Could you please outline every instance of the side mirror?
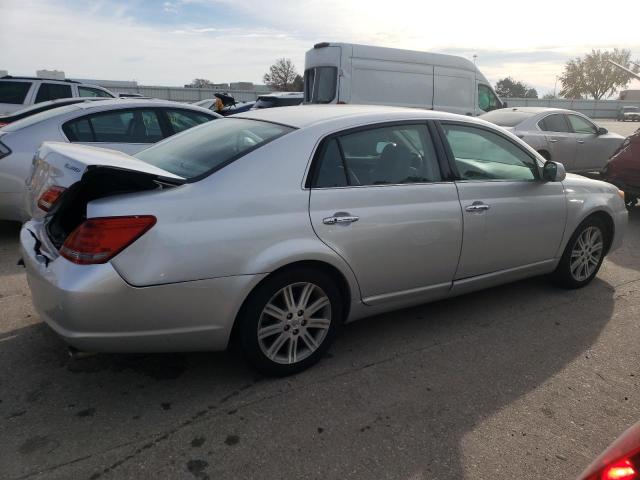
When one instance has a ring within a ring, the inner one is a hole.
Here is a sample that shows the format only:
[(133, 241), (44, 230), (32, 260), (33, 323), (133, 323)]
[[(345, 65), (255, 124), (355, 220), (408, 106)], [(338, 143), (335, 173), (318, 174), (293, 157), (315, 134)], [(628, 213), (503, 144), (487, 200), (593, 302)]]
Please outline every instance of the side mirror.
[(566, 172), (564, 167), (562, 163), (550, 161), (547, 161), (543, 167), (543, 180), (550, 182), (559, 182), (563, 181), (566, 177)]
[(507, 108), (508, 106), (507, 102), (506, 101), (502, 101), (502, 108)]
[(607, 129), (603, 127), (599, 127), (597, 131), (597, 135), (604, 135), (608, 133), (608, 131)]

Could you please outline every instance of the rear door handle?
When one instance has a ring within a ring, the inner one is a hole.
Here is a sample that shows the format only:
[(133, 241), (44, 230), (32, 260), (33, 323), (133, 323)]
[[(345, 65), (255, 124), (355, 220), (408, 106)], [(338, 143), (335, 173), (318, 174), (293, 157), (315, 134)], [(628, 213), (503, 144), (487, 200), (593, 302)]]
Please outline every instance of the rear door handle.
[(556, 139), (549, 139), (549, 142), (552, 143), (556, 143), (559, 141)]
[(470, 205), (466, 206), (465, 209), (468, 212), (478, 212), (485, 211), (490, 209), (490, 206), (481, 202), (477, 201)]
[(353, 216), (346, 214), (337, 213), (331, 217), (327, 217), (323, 219), (323, 223), (327, 225), (340, 224), (349, 224), (355, 222), (359, 220), (359, 216)]
[(584, 140), (577, 140), (577, 143), (582, 144), (586, 143), (585, 142)]

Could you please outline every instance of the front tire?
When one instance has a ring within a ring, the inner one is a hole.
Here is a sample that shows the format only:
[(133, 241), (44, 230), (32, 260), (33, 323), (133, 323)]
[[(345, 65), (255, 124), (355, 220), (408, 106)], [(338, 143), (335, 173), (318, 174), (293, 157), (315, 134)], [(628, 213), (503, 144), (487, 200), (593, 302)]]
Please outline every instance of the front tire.
[(572, 289), (581, 288), (589, 284), (597, 274), (604, 259), (605, 254), (609, 239), (609, 233), (603, 221), (596, 217), (589, 217), (580, 224), (568, 242), (562, 257), (554, 273), (555, 280), (563, 287)]
[(343, 311), (341, 295), (333, 279), (322, 271), (304, 267), (291, 269), (276, 273), (256, 288), (247, 300), (239, 319), (241, 347), (245, 358), (259, 371), (267, 375), (284, 376), (299, 372), (313, 365), (323, 356), (335, 337), (338, 327), (342, 322)]

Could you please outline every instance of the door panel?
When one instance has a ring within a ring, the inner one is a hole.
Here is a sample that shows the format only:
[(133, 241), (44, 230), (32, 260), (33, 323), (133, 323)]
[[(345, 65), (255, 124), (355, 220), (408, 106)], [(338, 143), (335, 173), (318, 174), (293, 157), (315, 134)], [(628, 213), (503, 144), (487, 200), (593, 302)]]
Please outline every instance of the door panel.
[[(511, 182), (497, 181), (493, 182), (458, 182), (458, 188), (464, 219), (464, 240), (460, 262), (455, 278), (460, 279), (526, 265), (554, 258), (561, 242), (566, 218), (566, 205), (563, 185), (559, 182)], [(465, 208), (478, 201), (490, 208), (468, 212)]]
[(471, 116), (474, 114), (474, 96), (475, 76), (473, 73), (455, 69), (435, 66), (434, 71), (435, 89), (434, 87), (433, 107), (435, 110), (444, 111)]
[(464, 233), (462, 251), (458, 268), (455, 276), (456, 280), (507, 270), (554, 258), (562, 239), (566, 217), (566, 202), (562, 182), (541, 182), (536, 160), (525, 150), (511, 139), (492, 129), (468, 124), (442, 122), (442, 127), (458, 172), (457, 186), (463, 215)]
[(538, 123), (539, 127), (543, 130), (552, 160), (562, 163), (567, 171), (571, 171), (576, 169), (575, 161), (576, 153), (576, 144), (574, 136), (570, 131), (569, 125), (565, 115), (561, 114), (553, 114), (547, 116)]
[[(325, 189), (312, 189), (310, 197), (310, 214), (313, 227), (319, 238), (345, 259), (355, 273), (364, 298), (440, 285), (439, 291), (448, 291), (457, 265), (462, 239), (462, 220), (457, 191), (454, 183), (435, 183), (431, 184), (394, 185)], [(322, 221), (340, 212), (359, 218), (356, 222), (327, 224)]]

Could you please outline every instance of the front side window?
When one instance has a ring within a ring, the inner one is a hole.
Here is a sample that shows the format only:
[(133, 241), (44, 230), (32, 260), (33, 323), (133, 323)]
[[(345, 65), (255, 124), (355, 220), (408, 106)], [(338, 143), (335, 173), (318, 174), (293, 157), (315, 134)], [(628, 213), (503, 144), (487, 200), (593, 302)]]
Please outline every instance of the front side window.
[(68, 122), (63, 126), (63, 130), (69, 141), (74, 142), (125, 143), (155, 143), (163, 138), (159, 121), (156, 112), (152, 110), (127, 110), (123, 111), (111, 111), (87, 116)]
[(79, 97), (85, 97), (114, 98), (106, 92), (102, 90), (95, 88), (80, 86), (78, 87)]
[(281, 136), (294, 130), (294, 128), (262, 121), (228, 117), (210, 122), (188, 130), (172, 138), (150, 147), (135, 155), (139, 159), (170, 172), (188, 179), (193, 179), (201, 177), (260, 147)]
[(68, 98), (72, 97), (71, 85), (52, 83), (42, 82), (39, 88), (36, 96), (35, 103), (38, 103), (46, 101), (53, 100), (61, 98)]
[(305, 88), (305, 102), (310, 103), (330, 103), (335, 99), (337, 87), (337, 67), (317, 67), (306, 70), (305, 74), (304, 82)]
[(166, 111), (168, 119), (174, 133), (178, 133), (211, 120), (213, 118), (201, 113), (186, 110), (168, 109)]
[(528, 181), (535, 180), (537, 167), (534, 159), (514, 143), (498, 134), (478, 127), (455, 124), (442, 124), (448, 142), (456, 162), (457, 169), (462, 180), (477, 181), (497, 180)]
[(0, 81), (0, 103), (17, 104), (23, 104), (27, 94), (32, 84), (31, 82), (13, 81)]
[(488, 112), (497, 109), (502, 108), (502, 103), (490, 87), (486, 85), (482, 84), (478, 84), (478, 106), (482, 111)]
[(597, 134), (597, 128), (594, 124), (579, 116), (575, 115), (567, 115), (572, 128), (575, 133), (584, 134)]
[(441, 181), (441, 176), (434, 147), (426, 125), (400, 125), (376, 128), (340, 135), (326, 142), (319, 158), (315, 187), (324, 188), (348, 185), (360, 186), (432, 182)]
[(549, 132), (569, 132), (569, 128), (567, 123), (563, 114), (552, 114), (539, 121), (538, 125), (541, 130)]

